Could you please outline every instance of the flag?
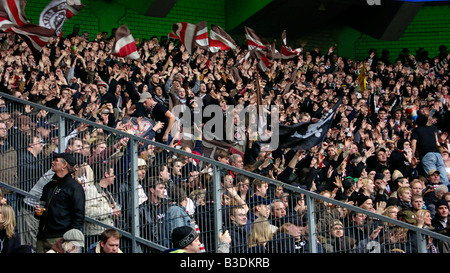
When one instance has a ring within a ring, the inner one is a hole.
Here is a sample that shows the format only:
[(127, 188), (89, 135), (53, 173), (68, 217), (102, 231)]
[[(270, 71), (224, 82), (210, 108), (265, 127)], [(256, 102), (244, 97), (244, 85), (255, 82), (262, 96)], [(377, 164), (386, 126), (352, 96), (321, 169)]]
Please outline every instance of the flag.
[(197, 24), (193, 24), (186, 22), (177, 23), (173, 24), (173, 31), (169, 35), (170, 38), (179, 39), (186, 49), (190, 55), (192, 54), (196, 46), (198, 46), (207, 50), (208, 46), (208, 32), (206, 22), (202, 21)]
[(175, 39), (180, 39), (179, 35), (178, 37), (173, 31), (168, 34), (168, 38)]
[(303, 122), (290, 126), (279, 124), (279, 142), (281, 148), (290, 148), (294, 150), (308, 150), (317, 145), (320, 145), (324, 140), (332, 124), (337, 109), (342, 101), (343, 95), (341, 95), (339, 100), (327, 114), (325, 114), (323, 118), (317, 122)]
[(248, 48), (248, 52), (245, 56), (241, 62), (245, 62), (251, 57), (255, 58), (258, 62), (258, 67), (264, 72), (269, 68), (272, 63), (274, 59), (280, 59), (280, 54), (275, 48), (275, 44), (271, 44), (259, 35), (252, 29), (248, 27), (245, 27), (246, 36)]
[(263, 50), (256, 50), (253, 52), (256, 57), (258, 61), (259, 68), (264, 72), (269, 68), (272, 63), (272, 59), (269, 59), (269, 53), (267, 50), (261, 51)]
[(286, 31), (287, 30), (284, 30), (281, 37), (282, 46), (281, 49), (281, 58), (284, 59), (289, 59), (293, 58), (297, 56), (301, 53), (301, 48), (298, 48), (293, 50), (289, 47), (287, 46)]
[(10, 33), (14, 33), (20, 36), (28, 45), (36, 59), (40, 59), (42, 49), (49, 41), (50, 37), (55, 36), (55, 30), (49, 29), (29, 22), (24, 13), (26, 1), (24, 0), (0, 0), (0, 31)]
[(74, 16), (82, 9), (85, 7), (79, 0), (67, 0), (66, 19), (70, 19)]
[(67, 5), (66, 0), (53, 0), (43, 9), (40, 15), (39, 21), (39, 25), (46, 28), (50, 29), (54, 29), (57, 36), (61, 36), (61, 30), (66, 17), (66, 11)]
[(361, 92), (366, 90), (366, 68), (365, 61), (362, 66), (361, 71), (358, 77), (357, 76), (357, 80), (361, 90)]
[(209, 43), (209, 51), (215, 53), (221, 50), (223, 51), (231, 49), (235, 51), (236, 49), (236, 44), (229, 34), (224, 31), (220, 26), (212, 24), (211, 27)]
[(249, 51), (258, 50), (262, 50), (266, 48), (271, 45), (266, 41), (266, 40), (259, 35), (252, 29), (248, 27), (245, 27), (245, 36), (247, 40), (248, 49)]
[(116, 30), (115, 36), (115, 40), (111, 53), (112, 54), (119, 57), (123, 57), (128, 58), (134, 60), (138, 60), (140, 57), (138, 53), (135, 41), (130, 31), (127, 26), (123, 25)]
[(195, 42), (195, 46), (197, 46), (205, 50), (206, 51), (208, 51), (209, 45), (208, 30), (206, 21), (202, 21), (197, 24), (196, 25)]

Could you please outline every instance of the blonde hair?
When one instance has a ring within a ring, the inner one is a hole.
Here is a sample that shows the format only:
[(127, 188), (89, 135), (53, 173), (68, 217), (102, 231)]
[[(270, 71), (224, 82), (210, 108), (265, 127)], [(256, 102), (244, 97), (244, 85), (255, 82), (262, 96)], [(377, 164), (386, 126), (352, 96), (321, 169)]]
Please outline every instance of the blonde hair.
[(408, 191), (412, 192), (411, 188), (408, 186), (402, 186), (404, 187), (400, 187), (397, 191), (397, 196), (399, 197), (404, 193)]
[(361, 189), (364, 191), (370, 182), (373, 182), (373, 180), (367, 177), (365, 178), (363, 178), (362, 181), (363, 185), (362, 185)]
[(247, 237), (247, 243), (249, 248), (252, 247), (256, 246), (261, 245), (271, 240), (273, 236), (273, 234), (271, 230), (270, 225), (267, 219), (261, 218), (258, 217), (254, 222)]
[(14, 211), (12, 207), (8, 205), (1, 205), (0, 207), (2, 219), (1, 222), (3, 224), (3, 228), (6, 230), (6, 234), (9, 239), (15, 235), (16, 219)]
[(416, 218), (420, 218), (424, 219), (426, 214), (430, 214), (431, 216), (431, 212), (428, 210), (424, 209), (420, 209), (416, 211), (415, 214)]

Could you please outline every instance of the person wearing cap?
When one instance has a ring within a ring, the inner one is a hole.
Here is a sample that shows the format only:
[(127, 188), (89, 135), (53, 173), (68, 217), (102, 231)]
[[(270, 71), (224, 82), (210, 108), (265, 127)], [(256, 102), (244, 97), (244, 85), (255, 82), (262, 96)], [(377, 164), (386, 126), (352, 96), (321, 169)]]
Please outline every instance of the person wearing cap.
[(169, 195), (172, 202), (167, 211), (164, 218), (162, 233), (165, 240), (164, 246), (169, 247), (172, 240), (172, 233), (175, 228), (182, 226), (189, 226), (195, 230), (195, 222), (189, 215), (187, 211), (188, 197), (185, 191), (183, 186), (178, 185), (172, 188)]
[(429, 185), (435, 189), (438, 185), (443, 184), (442, 182), (441, 184), (441, 172), (438, 170), (434, 168), (432, 170), (431, 168), (427, 174), (428, 181), (428, 185)]
[[(34, 217), (33, 213), (38, 202), (38, 200), (30, 197), (25, 197), (20, 211), (20, 216), (23, 221), (21, 225), (19, 225), (19, 233), (20, 233), (22, 242), (35, 246), (36, 246), (36, 233), (40, 222)], [(82, 140), (77, 137), (71, 137), (67, 142), (67, 153), (73, 154), (78, 163), (78, 169), (74, 174), (74, 178), (79, 180), (83, 187), (87, 186), (87, 181), (93, 181), (93, 172), (90, 166), (86, 164), (83, 155), (81, 154)], [(33, 196), (40, 198), (42, 194), (43, 187), (49, 182), (51, 181), (54, 175), (54, 171), (50, 167), (48, 171), (44, 173), (30, 190), (29, 193)]]
[(115, 90), (111, 92), (110, 90), (109, 92), (109, 85), (101, 79), (97, 81), (97, 86), (99, 93), (100, 97), (100, 101), (102, 105), (108, 103), (112, 103), (112, 105), (116, 105), (117, 103), (114, 93)]
[[(196, 230), (189, 226), (181, 226), (174, 229), (171, 236), (173, 248), (165, 251), (165, 252), (170, 253), (199, 253), (201, 245), (201, 243), (199, 239), (199, 235)], [(231, 239), (228, 230), (224, 232), (219, 234), (219, 245), (217, 253), (229, 253)]]
[(436, 232), (439, 232), (445, 229), (449, 226), (448, 219), (449, 221), (449, 206), (447, 201), (443, 199), (440, 199), (435, 202), (436, 209), (436, 213), (431, 222), (433, 227)]
[(138, 102), (143, 104), (144, 108), (149, 112), (152, 119), (156, 122), (163, 122), (164, 126), (160, 133), (156, 133), (155, 137), (155, 141), (166, 144), (170, 141), (170, 131), (176, 120), (176, 118), (171, 111), (162, 104), (155, 101), (152, 96), (149, 92), (142, 93)]
[(333, 220), (329, 225), (329, 234), (319, 235), (318, 240), (320, 241), (325, 253), (337, 253), (335, 252), (344, 253), (352, 253), (356, 245), (355, 239), (345, 235), (344, 232), (344, 227), (343, 223), (339, 220)]
[[(52, 180), (45, 185), (40, 200), (40, 205), (36, 205), (34, 213), (35, 217), (39, 220), (39, 226), (37, 235), (36, 250), (37, 253), (45, 253), (51, 248), (53, 244), (63, 237), (64, 233), (72, 229), (83, 230), (85, 213), (85, 195), (83, 187), (72, 177), (77, 163), (75, 158), (71, 154), (65, 153), (53, 153), (52, 169), (54, 173)], [(45, 209), (41, 215), (41, 208)]]
[(440, 145), (438, 141), (438, 137), (435, 126), (428, 126), (428, 115), (419, 114), (416, 121), (417, 127), (412, 130), (411, 135), (411, 146), (413, 155), (419, 154), (420, 164), (424, 173), (427, 174), (433, 169), (439, 170), (441, 183), (449, 186), (449, 180), (445, 169), (446, 167), (439, 149), (438, 145)]
[(84, 236), (82, 232), (80, 230), (76, 229), (72, 229), (64, 233), (63, 238), (61, 238), (52, 245), (51, 249), (46, 252), (47, 253), (81, 253), (85, 243)]

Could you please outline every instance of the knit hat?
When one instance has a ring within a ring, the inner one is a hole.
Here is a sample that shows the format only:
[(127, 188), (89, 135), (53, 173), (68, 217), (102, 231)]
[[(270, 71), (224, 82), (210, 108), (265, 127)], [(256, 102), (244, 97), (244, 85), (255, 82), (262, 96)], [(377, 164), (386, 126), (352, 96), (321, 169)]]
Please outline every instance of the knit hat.
[(371, 198), (363, 194), (359, 194), (357, 198), (356, 197), (356, 202), (357, 206), (361, 206), (363, 203), (369, 199)]
[(104, 87), (108, 90), (109, 86), (105, 81), (100, 80), (100, 81), (97, 82), (97, 87), (103, 86)]
[(174, 229), (172, 233), (172, 239), (173, 247), (175, 248), (182, 249), (184, 248), (193, 242), (198, 236), (197, 232), (192, 228), (188, 226), (182, 226)]
[(63, 234), (63, 238), (65, 240), (63, 241), (70, 242), (76, 246), (80, 247), (84, 247), (84, 236), (82, 232), (80, 230), (76, 229), (72, 229)]
[(343, 223), (339, 220), (335, 219), (337, 220), (333, 220), (330, 225), (330, 229), (331, 228), (335, 226), (338, 225), (342, 227), (344, 227)]
[(440, 207), (441, 206), (446, 206), (448, 209), (449, 205), (448, 207), (448, 203), (447, 201), (443, 199), (440, 199), (435, 202), (436, 209)]
[(375, 180), (380, 180), (384, 179), (384, 174), (382, 173), (376, 173), (374, 179)]

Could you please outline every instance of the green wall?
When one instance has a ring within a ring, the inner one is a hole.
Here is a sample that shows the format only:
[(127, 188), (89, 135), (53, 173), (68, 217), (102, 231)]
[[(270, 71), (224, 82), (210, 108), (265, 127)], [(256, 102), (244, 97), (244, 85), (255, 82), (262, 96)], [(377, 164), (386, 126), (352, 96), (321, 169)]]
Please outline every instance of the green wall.
[(356, 37), (355, 57), (359, 59), (362, 58), (367, 57), (369, 48), (373, 48), (377, 49), (380, 55), (383, 49), (386, 49), (390, 51), (390, 60), (394, 61), (403, 48), (408, 48), (411, 53), (415, 54), (416, 50), (422, 47), (429, 52), (429, 57), (433, 58), (434, 56), (438, 55), (438, 50), (439, 46), (444, 45), (450, 46), (450, 6), (425, 6), (420, 10), (399, 40), (394, 42), (380, 41), (373, 38), (367, 35), (363, 35), (360, 40)]
[[(172, 30), (172, 24), (179, 22), (184, 22), (197, 23), (201, 21), (207, 21), (208, 25), (215, 24), (225, 28), (225, 0), (178, 0), (167, 16), (163, 18), (145, 16), (120, 4), (108, 3), (102, 0), (82, 0), (81, 2), (86, 6), (74, 17), (63, 25), (63, 35), (70, 34), (76, 24), (80, 25), (80, 32), (88, 31), (91, 38), (95, 37), (98, 32), (103, 31), (110, 33), (112, 28), (116, 28), (121, 25), (126, 24), (135, 38), (149, 38), (155, 35), (159, 37), (168, 35)], [(46, 3), (41, 0), (28, 0), (26, 8), (26, 14), (29, 20), (33, 23), (38, 23), (40, 13), (50, 0)]]
[[(119, 4), (115, 4), (115, 9), (104, 1), (94, 0), (81, 0), (86, 7), (78, 13), (75, 17), (64, 24), (63, 31), (64, 35), (70, 34), (75, 24), (80, 25), (80, 30), (89, 32), (91, 37), (95, 37), (96, 33), (100, 31), (110, 32), (112, 28), (127, 24), (135, 38), (149, 38), (154, 35), (159, 37), (167, 35), (171, 31), (173, 23), (185, 21), (195, 23), (205, 20), (209, 25), (213, 23), (222, 26), (226, 31), (237, 25), (274, 0), (178, 0), (168, 15), (164, 18), (149, 17), (140, 14)], [(317, 46), (325, 53), (332, 44), (338, 44), (337, 53), (342, 56), (354, 59), (362, 59), (366, 57), (370, 48), (376, 48), (380, 54), (384, 48), (390, 51), (391, 61), (395, 60), (401, 50), (406, 47), (413, 53), (421, 47), (428, 51), (431, 58), (438, 54), (438, 46), (443, 45), (450, 47), (450, 22), (449, 18), (450, 6), (426, 6), (421, 9), (398, 41), (379, 41), (352, 28), (335, 25), (309, 34), (296, 40), (288, 38), (288, 43), (293, 47), (297, 47), (302, 40), (307, 42), (306, 49), (309, 50)], [(40, 13), (47, 3), (37, 0), (28, 0), (25, 13), (32, 23), (38, 23)], [(238, 40), (243, 37), (234, 37)]]
[(226, 0), (226, 29), (233, 29), (260, 10), (273, 1), (274, 0)]

